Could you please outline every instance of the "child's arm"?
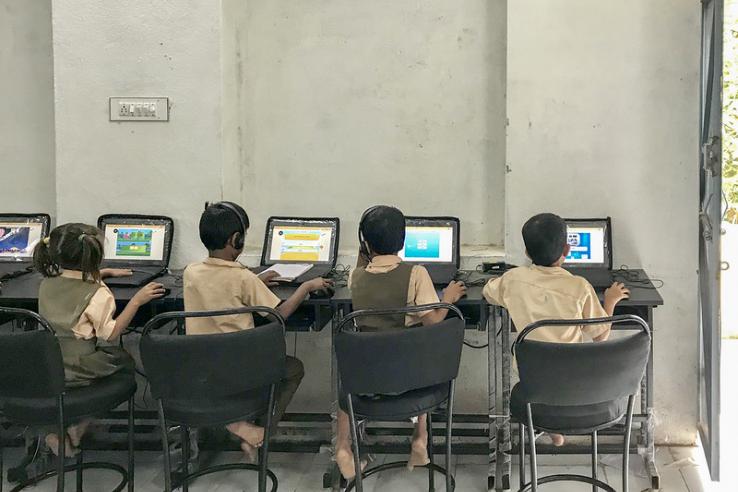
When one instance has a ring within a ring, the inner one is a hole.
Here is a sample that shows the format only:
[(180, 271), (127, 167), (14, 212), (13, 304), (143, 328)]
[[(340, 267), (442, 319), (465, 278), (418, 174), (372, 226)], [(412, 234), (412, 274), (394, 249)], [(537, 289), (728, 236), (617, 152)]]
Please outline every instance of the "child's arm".
[(321, 278), (318, 278), (302, 283), (290, 297), (275, 308), (285, 320), (286, 319), (295, 312), (309, 294), (311, 292), (327, 289), (333, 285), (333, 282), (327, 279)]
[(139, 308), (154, 299), (162, 297), (165, 293), (165, 288), (159, 283), (151, 282), (138, 291), (128, 303), (124, 309), (115, 320), (114, 328), (108, 339), (114, 339), (120, 336), (125, 329), (129, 326)]
[[(603, 309), (608, 317), (612, 317), (616, 306), (619, 302), (629, 297), (630, 292), (623, 283), (615, 282), (605, 291)], [(609, 338), (611, 331), (611, 325), (608, 325), (608, 329), (599, 335), (592, 338), (595, 342), (605, 341)]]
[[(447, 287), (443, 291), (441, 302), (450, 304), (454, 304), (460, 300), (466, 293), (466, 287), (463, 282), (455, 281), (451, 281)], [(448, 313), (448, 309), (435, 309), (422, 316), (421, 321), (423, 326), (427, 326), (439, 323), (446, 319)]]

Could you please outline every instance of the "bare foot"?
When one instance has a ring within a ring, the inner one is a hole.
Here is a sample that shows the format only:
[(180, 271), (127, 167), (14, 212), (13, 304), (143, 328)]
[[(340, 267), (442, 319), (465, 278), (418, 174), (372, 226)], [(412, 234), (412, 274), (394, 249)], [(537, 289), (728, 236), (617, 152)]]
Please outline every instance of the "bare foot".
[[(58, 457), (59, 445), (59, 439), (58, 435), (54, 434), (47, 434), (45, 440), (46, 444), (54, 455)], [(75, 456), (79, 453), (79, 449), (73, 447), (71, 443), (69, 438), (65, 438), (65, 457), (71, 457)]]
[(254, 464), (258, 463), (258, 448), (251, 445), (245, 441), (241, 441), (241, 448), (244, 454), (244, 459), (247, 464)]
[(70, 426), (67, 430), (67, 434), (71, 443), (71, 444), (75, 449), (80, 447), (81, 440), (92, 420), (84, 420), (78, 424), (74, 426)]
[(557, 447), (561, 447), (565, 444), (565, 440), (564, 435), (551, 433), (552, 434), (548, 434), (552, 442), (553, 446)]
[(236, 422), (227, 425), (226, 428), (232, 433), (236, 435), (251, 446), (257, 448), (262, 446), (264, 438), (264, 428), (255, 425), (248, 422)]
[[(344, 448), (340, 448), (336, 450), (335, 461), (344, 479), (348, 480), (352, 480), (356, 477), (354, 459), (353, 454), (350, 449)], [(367, 461), (363, 460), (360, 463), (360, 468), (363, 473), (367, 465)]]
[(411, 453), (407, 465), (408, 470), (412, 471), (416, 466), (421, 467), (430, 463), (430, 460), (428, 456), (427, 443), (427, 438), (417, 436), (413, 438), (411, 446)]

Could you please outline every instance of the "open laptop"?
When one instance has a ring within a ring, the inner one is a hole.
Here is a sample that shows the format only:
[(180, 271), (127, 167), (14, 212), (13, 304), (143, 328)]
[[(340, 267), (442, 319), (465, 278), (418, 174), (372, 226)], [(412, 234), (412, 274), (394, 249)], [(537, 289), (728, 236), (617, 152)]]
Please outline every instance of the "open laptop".
[(30, 271), (33, 265), (33, 253), (37, 244), (49, 234), (50, 216), (46, 214), (20, 214), (10, 213), (8, 214), (0, 214), (0, 279), (16, 276)]
[(173, 220), (169, 217), (149, 215), (108, 214), (98, 218), (98, 227), (103, 231), (105, 239), (103, 268), (120, 268), (133, 270), (133, 275), (128, 277), (112, 278), (104, 279), (107, 286), (128, 287), (141, 286), (166, 273), (169, 264), (174, 228)]
[(293, 266), (299, 269), (299, 265), (306, 265), (301, 269), (310, 268), (294, 278), (291, 283), (302, 283), (315, 278), (327, 276), (335, 267), (337, 261), (340, 226), (339, 218), (270, 217), (267, 222), (260, 267), (253, 270), (258, 274), (275, 265), (288, 266)]
[(448, 217), (419, 217), (406, 217), (405, 244), (399, 255), (404, 262), (419, 264), (425, 266), (435, 284), (446, 284), (453, 280), (458, 271), (460, 264), (460, 222), (458, 218)]
[(567, 226), (567, 239), (571, 249), (570, 253), (567, 257), (563, 267), (572, 273), (584, 277), (597, 289), (609, 287), (613, 283), (612, 266), (612, 237), (611, 218), (597, 219), (565, 219)]

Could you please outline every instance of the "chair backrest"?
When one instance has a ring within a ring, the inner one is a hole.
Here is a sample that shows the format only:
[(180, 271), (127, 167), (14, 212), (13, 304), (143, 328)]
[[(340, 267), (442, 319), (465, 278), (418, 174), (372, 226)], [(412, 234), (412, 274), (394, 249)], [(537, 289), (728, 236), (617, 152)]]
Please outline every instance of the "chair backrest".
[[(636, 393), (644, 374), (649, 355), (651, 339), (648, 324), (638, 316), (624, 315), (608, 318), (565, 320), (545, 320), (531, 324), (520, 334), (513, 347), (519, 369), (521, 390), (526, 402), (562, 406), (577, 406), (618, 400)], [(560, 327), (578, 325), (601, 324), (605, 323), (621, 324), (626, 323), (638, 329), (637, 333), (613, 340), (593, 343), (555, 343), (526, 340), (528, 334), (543, 326)]]
[(36, 313), (22, 309), (0, 307), (0, 315), (11, 320), (30, 320), (39, 328), (29, 331), (16, 331), (8, 333), (0, 333), (0, 398), (44, 398), (55, 397), (63, 393), (65, 387), (63, 362), (59, 344), (49, 323)]
[[(352, 313), (341, 320), (335, 342), (335, 347), (341, 384), (344, 391), (351, 394), (368, 393), (398, 393), (449, 382), (457, 377), (463, 345), (465, 322), (460, 311), (453, 305), (438, 303), (433, 305), (416, 306), (387, 310), (365, 310)], [(399, 329), (395, 331), (369, 332), (343, 331), (356, 317), (367, 316), (395, 315), (399, 313), (417, 312), (437, 308), (448, 309), (457, 316), (434, 325)]]
[[(193, 400), (230, 396), (278, 383), (284, 377), (286, 361), (285, 327), (283, 318), (274, 310), (263, 307), (247, 307), (235, 309), (207, 312), (182, 312), (164, 313), (153, 318), (146, 324), (140, 345), (142, 361), (155, 398)], [(266, 313), (275, 318), (274, 322), (261, 326), (233, 333), (206, 335), (175, 335), (154, 333), (150, 331), (172, 320), (198, 317), (223, 316), (256, 312)]]

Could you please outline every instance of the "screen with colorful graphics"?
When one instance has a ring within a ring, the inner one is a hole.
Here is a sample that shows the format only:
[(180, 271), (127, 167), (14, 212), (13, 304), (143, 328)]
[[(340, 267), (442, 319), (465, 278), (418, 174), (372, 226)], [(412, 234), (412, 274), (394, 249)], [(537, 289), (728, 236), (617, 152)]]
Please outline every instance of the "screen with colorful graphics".
[(567, 228), (567, 241), (570, 247), (570, 252), (566, 259), (566, 264), (602, 264), (605, 262), (606, 236), (606, 231), (604, 226), (577, 226), (569, 225)]
[(164, 256), (165, 225), (151, 224), (105, 224), (105, 259), (110, 260), (155, 261), (162, 261)]
[(405, 241), (404, 248), (399, 252), (399, 256), (406, 262), (429, 263), (450, 263), (454, 262), (454, 228), (449, 225), (407, 225), (405, 231)]
[(281, 263), (328, 263), (333, 260), (332, 254), (336, 239), (336, 225), (330, 222), (308, 221), (300, 221), (278, 220), (280, 221), (270, 221), (266, 249), (268, 255), (266, 259), (268, 264)]
[(35, 247), (40, 242), (43, 232), (43, 224), (40, 223), (0, 221), (0, 258), (8, 258), (29, 260), (32, 258)]

